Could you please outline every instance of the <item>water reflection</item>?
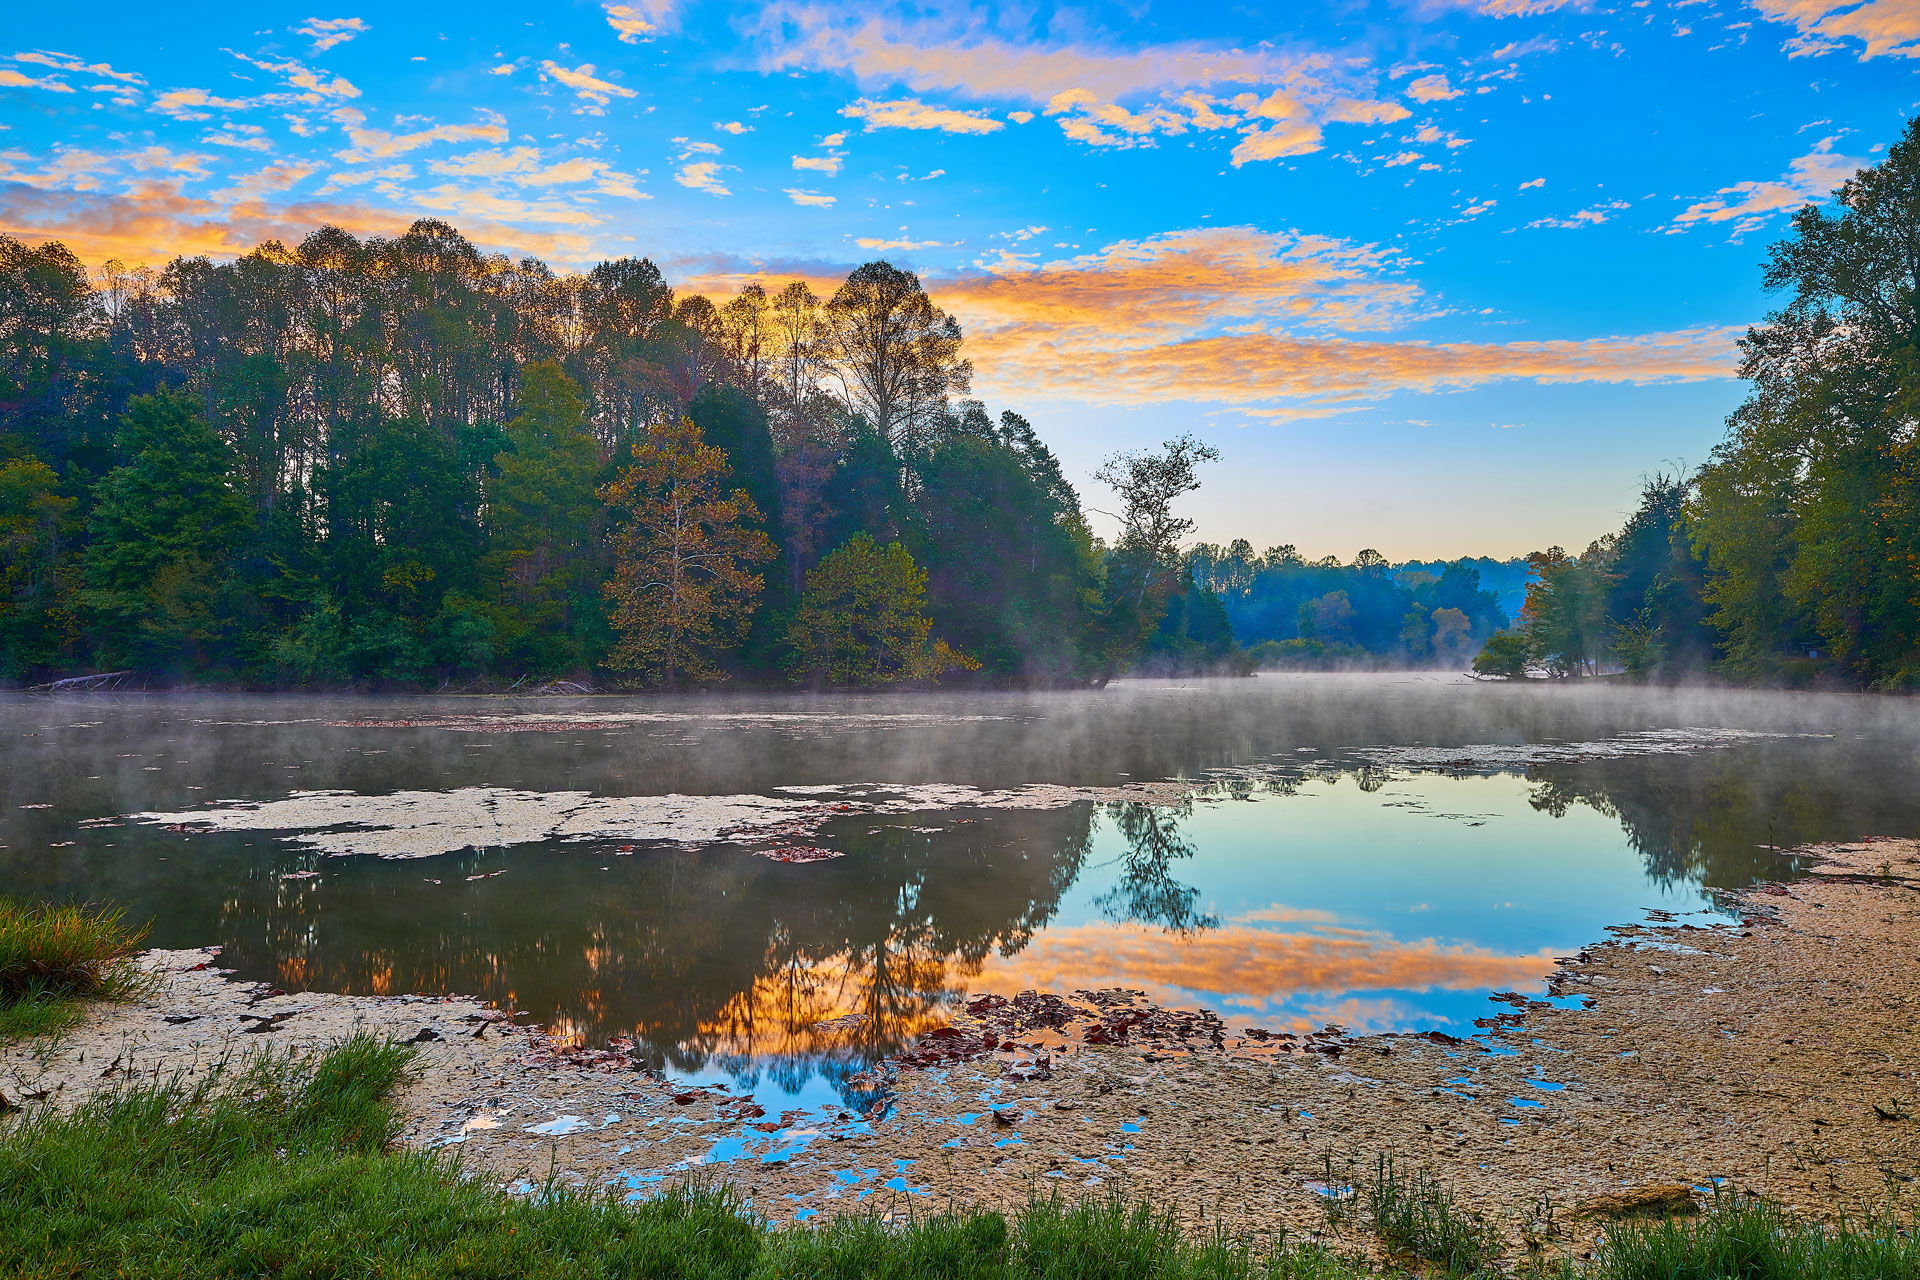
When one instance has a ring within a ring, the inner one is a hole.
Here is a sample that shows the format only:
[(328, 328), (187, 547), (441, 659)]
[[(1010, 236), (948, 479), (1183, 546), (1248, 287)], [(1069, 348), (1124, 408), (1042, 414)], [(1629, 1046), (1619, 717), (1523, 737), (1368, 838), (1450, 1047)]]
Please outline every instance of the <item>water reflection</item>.
[[(800, 1098), (856, 1090), (851, 1077), (945, 1018), (969, 991), (1121, 985), (1273, 1026), (1332, 1020), (1365, 1027), (1463, 1027), (1486, 1010), (1485, 992), (1537, 982), (1551, 962), (1649, 906), (1683, 911), (1704, 905), (1703, 889), (1781, 875), (1777, 846), (1920, 829), (1913, 704), (1871, 699), (1687, 703), (1668, 694), (1608, 692), (1568, 697), (1381, 680), (1154, 687), (1104, 698), (973, 697), (963, 705), (992, 719), (954, 720), (961, 702), (846, 698), (827, 729), (786, 720), (671, 720), (478, 735), (439, 727), (367, 728), (346, 721), (448, 718), (450, 699), (407, 708), (370, 700), (229, 700), (219, 703), (1, 700), (0, 878), (11, 893), (112, 899), (155, 921), (160, 945), (224, 944), (229, 965), (284, 986), (374, 993), (460, 991), (495, 999), (590, 1042), (627, 1033), (657, 1070)], [(300, 788), (447, 791), (480, 785), (601, 795), (757, 793), (777, 786), (875, 780), (1003, 786), (1038, 781), (1096, 785), (1278, 763), (1285, 771), (1223, 776), (1190, 803), (836, 819), (817, 838), (845, 857), (785, 867), (739, 849), (542, 842), (405, 862), (321, 858), (261, 831), (207, 835), (80, 823), (135, 811), (194, 809), (224, 796), (276, 800)], [(1694, 722), (1831, 733), (1682, 755), (1556, 763), (1486, 776), (1401, 772), (1351, 754), (1380, 745), (1576, 740)], [(698, 707), (816, 706), (782, 699), (733, 699)]]
[(1173, 863), (1194, 858), (1197, 848), (1180, 834), (1180, 824), (1194, 812), (1192, 802), (1175, 805), (1152, 805), (1125, 803), (1107, 807), (1112, 821), (1125, 845), (1113, 886), (1095, 900), (1110, 920), (1141, 922), (1183, 935), (1218, 927), (1218, 916), (1195, 909), (1200, 890), (1177, 880), (1171, 870)]

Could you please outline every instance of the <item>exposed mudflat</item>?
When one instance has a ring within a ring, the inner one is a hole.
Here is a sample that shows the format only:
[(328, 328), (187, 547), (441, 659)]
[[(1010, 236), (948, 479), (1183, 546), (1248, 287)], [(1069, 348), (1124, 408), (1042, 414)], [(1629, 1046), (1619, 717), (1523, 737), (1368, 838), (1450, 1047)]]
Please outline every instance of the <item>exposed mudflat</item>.
[(1549, 1002), (1515, 996), (1477, 1039), (1282, 1035), (1203, 1014), (1153, 1008), (1127, 992), (980, 999), (872, 1082), (884, 1101), (870, 1112), (775, 1116), (720, 1090), (677, 1090), (632, 1068), (622, 1045), (571, 1048), (467, 1000), (279, 993), (224, 979), (211, 952), (151, 952), (159, 983), (144, 1000), (96, 1008), (81, 1028), (57, 1040), (0, 1046), (0, 1093), (12, 1101), (65, 1106), (115, 1081), (207, 1070), (255, 1046), (313, 1048), (360, 1029), (420, 1043), (420, 1073), (401, 1098), (410, 1144), (458, 1147), (471, 1170), (522, 1190), (546, 1177), (640, 1194), (703, 1169), (738, 1185), (763, 1212), (782, 1220), (851, 1207), (1021, 1203), (1036, 1189), (1121, 1188), (1201, 1222), (1257, 1232), (1322, 1227), (1328, 1191), (1381, 1153), (1433, 1170), (1510, 1229), (1547, 1237), (1578, 1235), (1580, 1205), (1650, 1183), (1704, 1187), (1717, 1178), (1814, 1214), (1856, 1213), (1902, 1191), (1920, 1170), (1920, 841), (1890, 839), (1807, 851), (1820, 860), (1811, 878), (1740, 894), (1737, 924), (1630, 926), (1561, 964)]

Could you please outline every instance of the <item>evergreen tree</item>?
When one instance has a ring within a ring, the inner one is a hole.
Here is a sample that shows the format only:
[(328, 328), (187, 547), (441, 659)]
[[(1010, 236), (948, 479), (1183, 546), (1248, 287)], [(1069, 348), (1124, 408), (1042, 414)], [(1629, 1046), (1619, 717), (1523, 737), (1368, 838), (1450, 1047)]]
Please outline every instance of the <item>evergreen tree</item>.
[(602, 465), (600, 447), (588, 429), (585, 403), (579, 389), (556, 362), (541, 362), (523, 369), (516, 415), (505, 427), (510, 448), (496, 458), (496, 473), (486, 486), (490, 568), (495, 578), (503, 653), (530, 671), (545, 674), (589, 668), (606, 648), (604, 613), (597, 590), (606, 570), (604, 509), (595, 486)]
[(58, 477), (42, 460), (29, 456), (0, 462), (0, 676), (17, 677), (49, 669), (77, 637), (71, 565), (61, 560), (77, 501), (59, 493)]
[(207, 425), (189, 396), (166, 390), (130, 400), (115, 450), (126, 460), (100, 482), (88, 526), (89, 545), (84, 560), (85, 606), (93, 624), (102, 661), (109, 665), (135, 665), (150, 669), (184, 669), (206, 664), (221, 621), (216, 607), (218, 590), (227, 574), (227, 557), (250, 524), (248, 509), (233, 480), (231, 452)]

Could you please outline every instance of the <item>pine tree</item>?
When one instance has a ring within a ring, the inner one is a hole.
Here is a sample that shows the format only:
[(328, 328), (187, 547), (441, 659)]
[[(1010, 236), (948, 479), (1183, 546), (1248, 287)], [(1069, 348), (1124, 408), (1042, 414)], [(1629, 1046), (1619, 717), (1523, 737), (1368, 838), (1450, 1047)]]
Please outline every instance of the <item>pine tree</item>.
[(126, 461), (108, 473), (96, 488), (84, 568), (86, 605), (94, 620), (105, 661), (163, 669), (205, 656), (204, 647), (217, 624), (214, 596), (227, 555), (251, 523), (246, 505), (233, 480), (231, 454), (184, 393), (164, 391), (130, 400), (116, 448)]
[(600, 446), (587, 428), (586, 405), (578, 387), (555, 362), (540, 362), (524, 368), (516, 416), (505, 426), (510, 449), (496, 457), (496, 473), (486, 486), (490, 568), (495, 579), (503, 637), (510, 657), (536, 672), (555, 672), (589, 666), (601, 648), (597, 634), (604, 626), (597, 589), (604, 571), (604, 509), (594, 487), (601, 464)]

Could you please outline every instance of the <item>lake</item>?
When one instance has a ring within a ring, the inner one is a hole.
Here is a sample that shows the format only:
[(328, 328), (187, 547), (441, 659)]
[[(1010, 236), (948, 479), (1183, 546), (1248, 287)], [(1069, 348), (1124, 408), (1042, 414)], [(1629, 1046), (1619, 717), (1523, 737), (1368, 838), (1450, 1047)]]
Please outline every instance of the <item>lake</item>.
[(162, 947), (218, 945), (237, 974), (292, 990), (464, 993), (490, 998), (589, 1044), (630, 1036), (636, 1053), (670, 1078), (752, 1089), (769, 1103), (813, 1105), (860, 1093), (862, 1069), (948, 1017), (969, 992), (1121, 986), (1255, 1026), (1470, 1032), (1499, 990), (1537, 991), (1553, 963), (1622, 924), (1713, 911), (1712, 891), (1794, 874), (1781, 847), (1920, 830), (1920, 721), (1914, 701), (1868, 696), (1482, 684), (1451, 676), (1394, 674), (1122, 683), (1090, 692), (542, 698), (153, 695), (0, 699), (0, 893), (122, 903)]

